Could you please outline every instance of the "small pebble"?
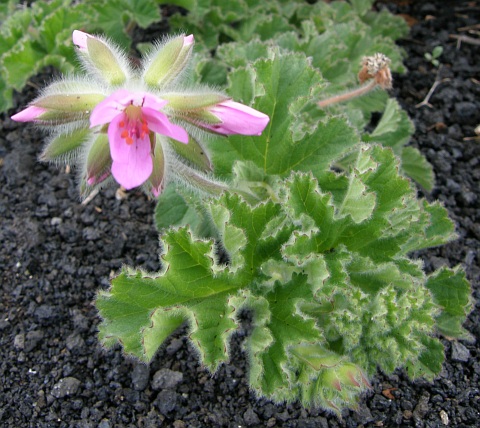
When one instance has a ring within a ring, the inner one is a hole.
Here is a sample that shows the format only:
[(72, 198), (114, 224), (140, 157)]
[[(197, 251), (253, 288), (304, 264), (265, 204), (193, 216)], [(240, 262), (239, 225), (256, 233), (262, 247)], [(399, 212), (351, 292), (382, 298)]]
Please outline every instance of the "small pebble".
[(183, 374), (180, 372), (173, 371), (169, 369), (161, 369), (155, 373), (153, 377), (152, 384), (152, 389), (156, 390), (167, 389), (172, 389), (176, 387), (180, 383), (183, 381)]
[(470, 356), (470, 351), (462, 344), (460, 342), (454, 341), (452, 344), (452, 359), (453, 361), (462, 362), (466, 362), (469, 360)]
[(148, 366), (144, 364), (139, 363), (133, 368), (132, 373), (131, 380), (132, 378), (132, 384), (133, 388), (137, 391), (143, 391), (147, 387), (149, 380), (150, 374), (150, 370)]
[(78, 391), (80, 387), (81, 382), (77, 379), (73, 377), (67, 377), (62, 379), (54, 385), (51, 394), (56, 398), (63, 398), (67, 396), (71, 396), (75, 395)]

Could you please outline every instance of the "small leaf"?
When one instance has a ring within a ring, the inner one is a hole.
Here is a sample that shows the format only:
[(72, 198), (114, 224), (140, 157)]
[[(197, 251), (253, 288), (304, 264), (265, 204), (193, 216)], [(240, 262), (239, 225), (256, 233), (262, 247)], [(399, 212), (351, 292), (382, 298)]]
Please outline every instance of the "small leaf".
[(171, 182), (163, 191), (158, 198), (155, 213), (155, 224), (158, 231), (162, 231), (162, 230), (172, 226), (185, 225), (190, 224), (193, 228), (195, 224), (196, 212), (185, 201), (185, 200), (177, 191), (176, 186)]
[(424, 350), (420, 355), (417, 361), (413, 362), (408, 362), (406, 366), (407, 372), (412, 379), (416, 379), (422, 377), (432, 382), (442, 369), (442, 365), (445, 359), (444, 352), (444, 348), (441, 342), (437, 339), (425, 336), (421, 342), (425, 346)]
[(466, 317), (472, 309), (471, 290), (470, 286), (465, 277), (465, 273), (457, 268), (452, 270), (444, 267), (427, 278), (426, 286), (433, 294), (435, 302), (440, 306), (441, 310), (440, 314), (437, 318), (437, 328), (440, 333), (449, 338), (455, 338), (469, 340), (473, 340), (473, 336), (461, 326), (465, 321)]
[(426, 190), (430, 192), (433, 188), (434, 182), (434, 174), (432, 165), (427, 161), (423, 154), (421, 154), (419, 150), (413, 147), (405, 147), (401, 154), (401, 160), (402, 170), (410, 177)]

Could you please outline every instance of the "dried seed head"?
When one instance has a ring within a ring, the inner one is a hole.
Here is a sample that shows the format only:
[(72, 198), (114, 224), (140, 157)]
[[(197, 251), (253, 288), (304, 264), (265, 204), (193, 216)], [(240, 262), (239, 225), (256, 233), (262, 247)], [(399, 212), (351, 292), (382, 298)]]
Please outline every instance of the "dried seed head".
[(364, 83), (365, 81), (373, 78), (378, 85), (384, 89), (390, 89), (392, 86), (392, 78), (391, 74), (390, 67), (391, 60), (385, 55), (380, 53), (376, 53), (375, 55), (363, 58), (361, 63), (362, 67), (358, 75), (358, 77), (361, 83)]

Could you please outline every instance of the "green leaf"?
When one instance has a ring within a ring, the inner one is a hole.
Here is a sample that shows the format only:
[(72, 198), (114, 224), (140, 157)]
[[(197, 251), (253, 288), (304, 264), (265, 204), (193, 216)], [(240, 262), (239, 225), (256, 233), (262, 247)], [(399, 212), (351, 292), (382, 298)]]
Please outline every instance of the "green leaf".
[[(309, 101), (313, 93), (322, 87), (323, 81), (320, 75), (310, 66), (306, 56), (299, 54), (277, 54), (273, 60), (260, 60), (254, 63), (252, 71), (255, 75), (254, 102), (252, 107), (270, 116), (270, 122), (260, 137), (230, 136), (227, 141), (216, 139), (211, 144), (214, 164), (219, 175), (229, 175), (236, 160), (253, 162), (267, 174), (286, 176), (293, 170), (312, 171), (319, 174), (327, 168), (333, 160), (340, 156), (358, 142), (358, 137), (345, 121), (339, 118), (333, 118), (323, 123), (317, 123), (306, 131), (299, 132), (298, 126), (302, 124), (301, 110)], [(238, 86), (235, 90), (236, 96), (245, 99), (252, 99), (252, 86), (247, 84), (242, 91)], [(245, 71), (232, 71), (231, 81), (237, 81), (237, 73), (241, 73), (243, 78)]]
[(433, 188), (434, 182), (434, 174), (432, 165), (428, 162), (423, 154), (421, 154), (419, 150), (413, 147), (406, 147), (402, 150), (401, 157), (401, 166), (406, 175), (410, 177), (426, 190), (430, 192)]
[(374, 1), (372, 0), (350, 0), (350, 4), (351, 3), (353, 8), (360, 16), (365, 15), (367, 11), (368, 11), (372, 8)]
[[(312, 219), (319, 231), (311, 236), (315, 241), (316, 251), (326, 251), (340, 244), (344, 244), (351, 250), (367, 255), (377, 261), (386, 260), (401, 251), (401, 247), (408, 239), (408, 229), (417, 214), (415, 210), (403, 217), (406, 208), (405, 201), (408, 196), (412, 197), (412, 190), (408, 181), (399, 177), (396, 171), (397, 162), (390, 150), (383, 150), (379, 147), (361, 147), (359, 151), (356, 171), (352, 172), (348, 180), (341, 176), (327, 175), (320, 180), (320, 187), (307, 176), (296, 175), (289, 186), (290, 204), (293, 208), (294, 218), (301, 220), (306, 215)], [(355, 210), (349, 212), (349, 205), (359, 198), (363, 201)], [(357, 186), (360, 180), (365, 188)]]
[(112, 289), (98, 295), (97, 306), (103, 319), (100, 337), (107, 346), (118, 342), (122, 343), (126, 352), (130, 353), (145, 361), (149, 361), (168, 334), (163, 330), (167, 325), (167, 332), (171, 332), (184, 320), (188, 320), (190, 325), (190, 337), (198, 350), (203, 362), (211, 371), (215, 371), (220, 363), (228, 360), (228, 338), (238, 325), (233, 317), (234, 308), (229, 300), (237, 294), (238, 289), (247, 287), (263, 262), (272, 257), (280, 259), (279, 249), (288, 237), (290, 227), (275, 236), (262, 238), (262, 233), (268, 223), (278, 214), (280, 207), (272, 203), (262, 204), (252, 208), (235, 195), (225, 195), (211, 204), (210, 214), (224, 240), (224, 247), (229, 251), (232, 263), (228, 268), (216, 262), (216, 250), (212, 241), (195, 239), (187, 229), (168, 230), (163, 238), (164, 253), (162, 257), (164, 268), (160, 273), (153, 276), (137, 271), (126, 270), (112, 281)]
[(411, 225), (411, 235), (408, 241), (403, 245), (402, 250), (403, 254), (413, 251), (435, 246), (442, 245), (451, 241), (457, 237), (455, 230), (455, 226), (451, 219), (448, 217), (448, 213), (444, 207), (438, 202), (431, 204), (423, 200), (423, 211), (417, 223)]
[(437, 327), (439, 332), (446, 337), (468, 340), (473, 340), (473, 336), (461, 326), (465, 321), (468, 314), (472, 309), (471, 291), (470, 286), (465, 277), (465, 273), (457, 267), (453, 270), (444, 267), (427, 278), (426, 287), (432, 292), (435, 302), (440, 306), (441, 311), (437, 318)]
[(389, 98), (387, 102), (381, 119), (374, 130), (370, 135), (364, 137), (364, 141), (371, 141), (380, 143), (385, 146), (392, 147), (397, 155), (401, 153), (401, 149), (410, 139), (414, 132), (414, 128), (413, 124), (404, 110), (403, 111), (396, 100)]
[(126, 27), (136, 24), (142, 28), (145, 28), (152, 24), (161, 20), (161, 16), (159, 10), (156, 0), (110, 0), (102, 2), (92, 2), (91, 8), (92, 13), (96, 13), (97, 17), (92, 26), (97, 30), (101, 30), (124, 48), (129, 48), (131, 43), (131, 38)]
[[(236, 324), (230, 317), (232, 310), (228, 304), (229, 292), (234, 292), (238, 286), (225, 275), (214, 275), (215, 266), (212, 242), (195, 240), (185, 228), (177, 231), (169, 231), (164, 237), (163, 242), (166, 250), (162, 260), (165, 265), (164, 272), (153, 278), (139, 272), (132, 273), (126, 271), (112, 281), (112, 289), (108, 292), (100, 293), (97, 299), (97, 306), (104, 319), (101, 336), (106, 344), (116, 340), (120, 340), (126, 351), (145, 361), (149, 361), (161, 343), (159, 336), (164, 339), (166, 333), (161, 329), (167, 324), (171, 326), (170, 331), (180, 324), (183, 319), (188, 319), (191, 327), (191, 337), (202, 355), (204, 363), (214, 372), (220, 362), (228, 360), (227, 340), (232, 331), (236, 328)], [(159, 312), (159, 308), (172, 310), (173, 318)], [(146, 333), (149, 338), (146, 344), (142, 338)]]
[(188, 226), (200, 236), (212, 236), (210, 229), (210, 221), (205, 216), (202, 209), (199, 205), (198, 200), (192, 193), (185, 189), (182, 189), (173, 183), (169, 183), (158, 198), (154, 216), (156, 228), (160, 232), (172, 226)]
[(445, 359), (443, 346), (441, 342), (437, 339), (429, 337), (424, 337), (422, 344), (425, 348), (416, 362), (408, 362), (406, 366), (407, 372), (412, 379), (416, 379), (422, 377), (432, 382), (438, 375), (442, 369), (442, 365)]
[(28, 77), (36, 71), (39, 64), (45, 56), (45, 52), (34, 48), (31, 43), (27, 42), (16, 46), (17, 47), (3, 56), (3, 63), (6, 73), (6, 83), (17, 90), (21, 90), (25, 84)]
[[(274, 398), (277, 402), (289, 399), (297, 392), (292, 390), (291, 380), (296, 374), (288, 368), (289, 357), (286, 351), (291, 347), (305, 342), (314, 343), (321, 341), (321, 335), (313, 320), (302, 315), (298, 308), (302, 302), (312, 298), (312, 292), (306, 281), (306, 276), (293, 276), (291, 282), (284, 284), (276, 283), (275, 287), (265, 296), (267, 302), (269, 315), (268, 320), (262, 321), (259, 332), (254, 331), (247, 347), (253, 347), (256, 352), (251, 352), (251, 371), (250, 384), (256, 391)], [(270, 346), (259, 350), (252, 342), (256, 340), (258, 335), (266, 335), (271, 337), (272, 341)]]

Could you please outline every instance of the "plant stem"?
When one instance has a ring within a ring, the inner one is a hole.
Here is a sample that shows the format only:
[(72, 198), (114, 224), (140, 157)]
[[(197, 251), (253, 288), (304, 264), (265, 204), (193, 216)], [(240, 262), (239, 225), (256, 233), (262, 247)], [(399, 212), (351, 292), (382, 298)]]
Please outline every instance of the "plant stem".
[(371, 80), (370, 82), (351, 91), (342, 94), (336, 95), (330, 98), (320, 101), (317, 103), (320, 108), (323, 108), (333, 104), (337, 104), (366, 94), (376, 88), (377, 84), (376, 80)]

